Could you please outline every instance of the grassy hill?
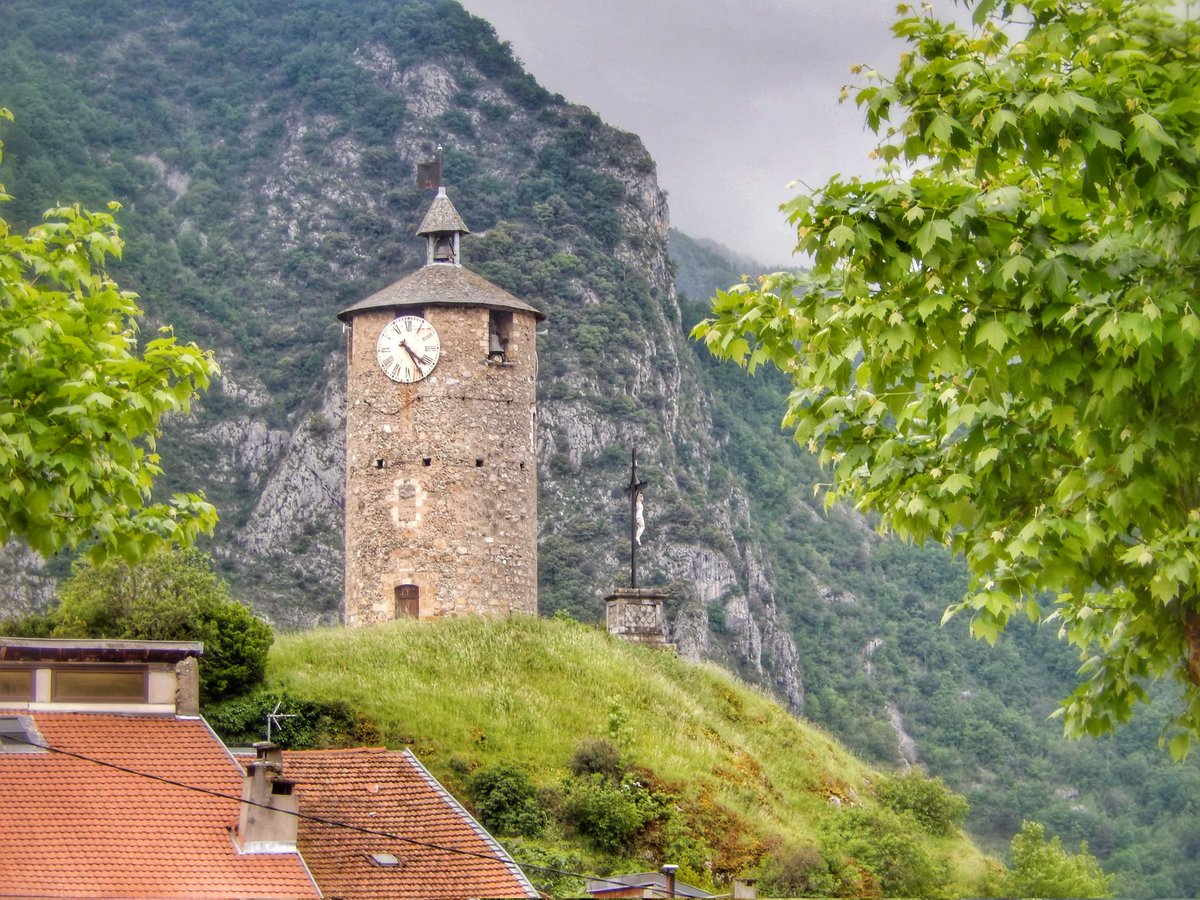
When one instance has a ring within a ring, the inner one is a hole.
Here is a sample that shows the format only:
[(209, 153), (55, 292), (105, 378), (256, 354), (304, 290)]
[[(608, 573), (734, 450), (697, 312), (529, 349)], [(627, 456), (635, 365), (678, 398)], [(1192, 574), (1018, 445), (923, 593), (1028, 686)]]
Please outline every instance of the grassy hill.
[[(505, 842), (521, 861), (594, 874), (639, 870), (674, 861), (687, 881), (718, 888), (731, 875), (754, 872), (778, 883), (854, 892), (974, 894), (988, 867), (978, 849), (954, 827), (948, 835), (934, 835), (893, 800), (890, 809), (878, 800), (881, 785), (909, 782), (871, 769), (824, 732), (791, 716), (773, 701), (716, 666), (688, 664), (675, 655), (616, 642), (599, 629), (563, 619), (514, 618), (502, 621), (456, 620), (422, 624), (399, 622), (368, 629), (324, 629), (283, 636), (271, 653), (269, 687), (293, 697), (346, 702), (372, 723), (387, 746), (410, 746), (447, 786), (494, 827), (497, 815), (479, 789), (482, 774), (516, 770), (533, 784), (541, 828), (510, 827)], [(620, 770), (603, 774), (596, 749), (614, 745), (621, 750)], [(556, 890), (577, 890), (577, 886), (531, 869), (531, 878)], [(620, 831), (621, 803), (637, 811), (638, 828)]]

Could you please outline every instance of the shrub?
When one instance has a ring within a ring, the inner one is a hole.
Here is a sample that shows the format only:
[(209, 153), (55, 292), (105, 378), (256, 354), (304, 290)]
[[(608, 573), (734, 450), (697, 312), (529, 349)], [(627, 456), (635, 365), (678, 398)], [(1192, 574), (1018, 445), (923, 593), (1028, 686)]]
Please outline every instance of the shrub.
[(1026, 820), (1011, 842), (1012, 869), (1002, 883), (1004, 893), (1013, 896), (1033, 896), (1047, 898), (1090, 897), (1108, 897), (1112, 895), (1111, 878), (1105, 874), (1096, 858), (1088, 852), (1086, 843), (1081, 844), (1079, 853), (1073, 855), (1066, 851), (1058, 837), (1045, 841), (1044, 825)]
[(258, 692), (225, 701), (205, 710), (205, 717), (214, 730), (227, 744), (248, 744), (265, 739), (267, 718), (276, 708), (285, 716), (278, 720), (278, 727), (272, 729), (271, 740), (285, 749), (316, 749), (380, 744), (380, 737), (374, 723), (343, 700), (318, 700), (295, 697), (281, 692)]
[(568, 783), (563, 804), (563, 817), (599, 851), (611, 853), (629, 852), (647, 824), (658, 816), (657, 804), (652, 795), (635, 779), (628, 774), (618, 786), (600, 774), (591, 774), (573, 778)]
[(966, 798), (948, 789), (939, 778), (929, 779), (916, 771), (901, 775), (888, 777), (882, 780), (876, 789), (876, 796), (884, 806), (898, 813), (912, 815), (923, 830), (932, 835), (945, 836), (953, 834), (961, 825), (970, 809)]
[(924, 849), (906, 821), (886, 809), (877, 813), (859, 808), (845, 811), (823, 825), (822, 836), (826, 852), (844, 858), (866, 870), (876, 879), (884, 896), (939, 896), (941, 890), (949, 881), (944, 865), (937, 864)]
[(499, 834), (538, 837), (546, 826), (546, 816), (539, 801), (538, 791), (524, 771), (509, 763), (500, 763), (477, 771), (469, 781), (469, 790), (478, 814), (485, 827)]
[(602, 737), (583, 740), (576, 748), (569, 764), (570, 771), (576, 776), (599, 774), (614, 782), (620, 781), (626, 770), (621, 758), (621, 750), (612, 740)]
[(516, 839), (504, 842), (504, 846), (516, 863), (524, 869), (534, 887), (550, 897), (583, 897), (586, 880), (580, 876), (574, 876), (566, 873), (585, 871), (590, 864), (577, 852), (556, 846)]
[(833, 896), (837, 892), (838, 882), (830, 870), (829, 864), (820, 850), (812, 846), (791, 846), (782, 848), (770, 855), (763, 863), (758, 871), (759, 888), (764, 896), (792, 897), (813, 896)]

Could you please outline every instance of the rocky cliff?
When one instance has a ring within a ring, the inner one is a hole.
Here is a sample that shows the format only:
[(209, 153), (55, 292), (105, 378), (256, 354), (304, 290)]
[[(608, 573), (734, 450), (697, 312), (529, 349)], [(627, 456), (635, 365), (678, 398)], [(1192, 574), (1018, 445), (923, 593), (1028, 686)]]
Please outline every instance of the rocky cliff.
[[(766, 551), (752, 535), (752, 504), (715, 431), (711, 390), (688, 342), (668, 256), (669, 208), (642, 143), (538, 87), (485, 25), (448, 2), (303, 4), (285, 16), (264, 0), (214, 4), (201, 15), (182, 3), (137, 3), (118, 39), (111, 22), (91, 35), (38, 34), (32, 4), (17, 4), (42, 47), (0, 100), (15, 111), (6, 181), (26, 216), (57, 199), (61, 185), (38, 175), (48, 144), (78, 137), (78, 169), (94, 195), (121, 199), (128, 252), (117, 279), (142, 293), (152, 321), (172, 321), (183, 336), (215, 347), (225, 373), (191, 418), (173, 422), (160, 444), (171, 483), (203, 488), (222, 513), (212, 547), (239, 593), (284, 629), (338, 621), (341, 605), (344, 383), (343, 345), (334, 312), (420, 264), (421, 245), (411, 237), (429, 200), (414, 184), (415, 165), (445, 146), (445, 183), (474, 233), (464, 245), (464, 263), (549, 314), (540, 344), (539, 428), (542, 611), (598, 620), (604, 594), (627, 579), (624, 486), (630, 449), (636, 448), (650, 483), (642, 583), (669, 589), (673, 636), (686, 656), (721, 658), (800, 708), (804, 699), (802, 669), (787, 616), (778, 606)], [(6, 612), (44, 604), (51, 580), (14, 547), (3, 601)], [(50, 65), (66, 66), (67, 97), (51, 98)], [(80, 132), (53, 132), (66, 119)]]

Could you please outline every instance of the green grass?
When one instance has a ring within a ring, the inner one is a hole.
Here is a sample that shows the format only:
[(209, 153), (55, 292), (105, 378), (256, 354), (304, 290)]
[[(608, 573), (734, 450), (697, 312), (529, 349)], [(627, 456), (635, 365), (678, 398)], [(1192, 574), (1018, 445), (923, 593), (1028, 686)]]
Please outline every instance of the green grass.
[[(374, 722), (388, 747), (411, 746), (425, 764), (463, 800), (467, 772), (502, 761), (517, 763), (540, 787), (553, 788), (563, 783), (573, 751), (583, 739), (607, 736), (623, 746), (627, 758), (681, 795), (733, 811), (739, 823), (769, 846), (813, 844), (821, 822), (837, 814), (829, 796), (874, 807), (871, 781), (880, 776), (823, 731), (793, 717), (765, 695), (715, 666), (687, 663), (671, 653), (633, 646), (610, 638), (601, 630), (569, 621), (518, 617), (503, 620), (459, 619), (425, 623), (399, 622), (368, 628), (328, 628), (282, 636), (271, 653), (268, 686), (315, 699), (344, 699)], [(945, 861), (956, 882), (973, 886), (983, 872), (984, 858), (967, 838), (925, 840), (928, 852)], [(638, 865), (639, 861), (609, 860), (607, 866)]]

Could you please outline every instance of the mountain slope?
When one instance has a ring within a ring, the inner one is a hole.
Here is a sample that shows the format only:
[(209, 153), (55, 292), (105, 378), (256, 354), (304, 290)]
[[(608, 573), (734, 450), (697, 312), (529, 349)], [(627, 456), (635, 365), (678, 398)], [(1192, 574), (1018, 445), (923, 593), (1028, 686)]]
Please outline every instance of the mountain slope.
[[(483, 23), (447, 0), (299, 2), (282, 9), (268, 0), (204, 5), (136, 0), (91, 32), (83, 24), (84, 4), (62, 3), (59, 17), (46, 17), (40, 4), (18, 0), (0, 12), (0, 59), (10, 73), (0, 95), (18, 119), (7, 135), (11, 214), (26, 223), (65, 192), (93, 206), (117, 197), (129, 246), (117, 279), (144, 295), (151, 322), (171, 322), (182, 335), (216, 347), (225, 375), (192, 418), (169, 427), (160, 445), (170, 473), (164, 489), (184, 484), (205, 489), (223, 517), (212, 546), (241, 595), (285, 628), (337, 621), (340, 612), (344, 381), (338, 310), (421, 263), (421, 246), (411, 236), (429, 200), (415, 185), (414, 167), (445, 145), (445, 183), (474, 234), (463, 247), (465, 264), (548, 313), (547, 333), (540, 342), (541, 608), (596, 621), (604, 595), (626, 577), (622, 487), (634, 445), (650, 482), (644, 580), (670, 589), (685, 652), (722, 656), (774, 687), (798, 709), (803, 700), (802, 672), (787, 622), (777, 613), (759, 549), (743, 539), (748, 501), (714, 429), (712, 409), (686, 341), (666, 253), (668, 211), (641, 142), (541, 89)], [(710, 640), (702, 611), (717, 601), (726, 606), (725, 634)], [(34, 602), (27, 589), (6, 601), (10, 609)]]

